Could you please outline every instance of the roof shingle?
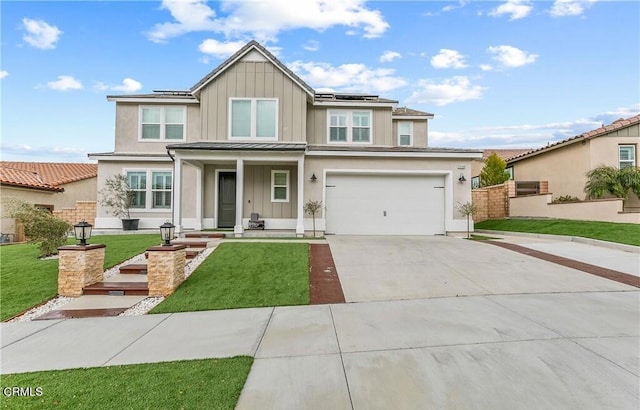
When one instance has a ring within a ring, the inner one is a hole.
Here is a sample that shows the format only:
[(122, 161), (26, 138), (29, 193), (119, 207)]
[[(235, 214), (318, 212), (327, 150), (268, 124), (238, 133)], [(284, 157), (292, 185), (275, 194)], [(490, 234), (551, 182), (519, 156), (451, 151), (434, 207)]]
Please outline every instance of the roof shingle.
[(97, 165), (84, 163), (49, 163), (27, 162), (0, 161), (0, 184), (7, 185), (39, 189), (58, 192), (65, 191), (61, 185), (90, 178), (97, 177)]

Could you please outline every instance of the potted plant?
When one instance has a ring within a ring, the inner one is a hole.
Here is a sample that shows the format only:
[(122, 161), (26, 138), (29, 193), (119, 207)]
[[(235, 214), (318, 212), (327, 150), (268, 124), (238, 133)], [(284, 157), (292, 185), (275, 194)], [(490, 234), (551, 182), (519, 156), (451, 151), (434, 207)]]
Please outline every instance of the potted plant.
[(134, 194), (131, 190), (128, 183), (127, 178), (124, 174), (116, 174), (106, 179), (104, 188), (99, 191), (101, 205), (105, 206), (110, 214), (120, 218), (122, 222), (122, 229), (126, 231), (138, 229), (139, 219), (135, 218), (131, 218), (130, 212), (134, 199)]

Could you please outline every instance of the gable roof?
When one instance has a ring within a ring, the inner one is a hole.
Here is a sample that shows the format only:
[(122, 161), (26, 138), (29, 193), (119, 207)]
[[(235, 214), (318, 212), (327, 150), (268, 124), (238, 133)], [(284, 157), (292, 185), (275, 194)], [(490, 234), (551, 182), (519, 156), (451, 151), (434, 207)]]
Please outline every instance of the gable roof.
[(315, 95), (315, 91), (292, 71), (281, 62), (263, 46), (255, 40), (252, 40), (244, 46), (203, 78), (191, 88), (191, 92), (194, 96), (203, 88), (212, 81), (224, 71), (250, 52), (254, 50), (263, 55), (268, 60), (282, 71), (293, 81), (306, 91), (312, 99)]
[(406, 107), (397, 107), (392, 110), (392, 116), (401, 117), (408, 117), (427, 118), (432, 119), (434, 116), (434, 114), (413, 109), (408, 108)]
[(509, 159), (525, 153), (531, 152), (533, 148), (523, 148), (521, 149), (483, 149), (483, 155), (482, 159), (485, 160), (493, 153), (495, 153), (501, 158), (505, 161)]
[(86, 179), (97, 177), (97, 165), (84, 163), (50, 163), (26, 162), (0, 161), (0, 184), (5, 185), (57, 192), (65, 191), (61, 185)]
[(540, 148), (535, 149), (508, 159), (507, 163), (516, 162), (523, 159), (542, 154), (551, 150), (563, 147), (575, 143), (580, 142), (599, 137), (624, 128), (640, 123), (640, 114), (625, 119), (621, 118), (608, 125), (604, 126), (598, 128), (563, 140)]

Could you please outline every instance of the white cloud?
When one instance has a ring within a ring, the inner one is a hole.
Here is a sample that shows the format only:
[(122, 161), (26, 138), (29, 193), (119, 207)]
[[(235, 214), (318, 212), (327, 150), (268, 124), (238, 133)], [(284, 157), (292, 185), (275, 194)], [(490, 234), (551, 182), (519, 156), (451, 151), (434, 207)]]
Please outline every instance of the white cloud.
[(533, 8), (530, 4), (528, 0), (507, 0), (507, 1), (488, 13), (488, 15), (493, 16), (501, 16), (506, 14), (510, 16), (509, 20), (515, 20), (523, 18), (529, 15)]
[(387, 92), (401, 87), (408, 84), (403, 78), (394, 76), (395, 69), (373, 69), (368, 67), (363, 64), (345, 64), (335, 67), (326, 63), (304, 62), (296, 61), (287, 65), (305, 81), (318, 90), (352, 92)]
[(27, 161), (50, 162), (53, 160), (58, 161), (63, 159), (68, 162), (73, 162), (84, 163), (89, 162), (87, 155), (87, 149), (83, 148), (63, 146), (40, 146), (36, 147), (25, 144), (11, 145), (2, 143), (0, 149), (3, 155), (3, 160), (16, 161)]
[(464, 56), (455, 50), (445, 49), (440, 49), (439, 53), (431, 58), (431, 65), (435, 68), (443, 69), (446, 68), (452, 68), (459, 69), (467, 67), (464, 60)]
[(121, 85), (115, 86), (111, 88), (112, 90), (125, 92), (126, 93), (131, 93), (139, 90), (142, 89), (142, 84), (139, 82), (131, 78), (125, 78), (122, 83)]
[(0, 71), (0, 79), (2, 79), (6, 78), (9, 74), (9, 72), (5, 70), (1, 70), (3, 71)]
[(434, 104), (438, 106), (442, 106), (457, 102), (481, 98), (486, 88), (472, 84), (468, 77), (464, 76), (455, 76), (439, 83), (429, 80), (420, 80), (417, 86), (417, 90), (407, 99), (407, 103), (414, 104)]
[(205, 0), (163, 0), (161, 7), (170, 11), (175, 21), (166, 23), (156, 24), (148, 35), (150, 40), (157, 42), (163, 42), (170, 38), (192, 31), (210, 31), (223, 34), (228, 38), (241, 38), (252, 37), (262, 42), (275, 41), (279, 32), (301, 28), (305, 28), (320, 31), (336, 26), (346, 26), (349, 31), (356, 31), (366, 38), (380, 37), (390, 26), (379, 11), (366, 8), (364, 0), (345, 0), (338, 2), (322, 0), (298, 0), (294, 2), (284, 2), (280, 0), (245, 1), (241, 0), (225, 0), (220, 3), (220, 10), (226, 14), (220, 17), (207, 5)]
[(47, 87), (51, 89), (59, 91), (78, 90), (84, 88), (81, 82), (72, 76), (64, 75), (60, 75), (56, 81), (52, 81), (47, 83)]
[(27, 33), (23, 35), (23, 40), (34, 47), (42, 49), (54, 49), (58, 40), (63, 32), (56, 27), (49, 24), (42, 20), (35, 20), (27, 18), (22, 19), (23, 27)]
[(493, 55), (493, 59), (499, 63), (504, 67), (511, 68), (520, 67), (529, 64), (534, 63), (539, 55), (530, 53), (508, 45), (501, 45), (499, 46), (492, 46), (487, 49), (487, 52)]
[(555, 0), (554, 4), (550, 10), (550, 14), (554, 17), (573, 16), (577, 16), (583, 14), (586, 8), (590, 7), (597, 0)]
[(393, 51), (386, 51), (379, 57), (380, 62), (390, 62), (394, 60), (402, 57), (400, 53)]
[(484, 71), (492, 71), (494, 67), (489, 64), (481, 64), (480, 67), (481, 70)]
[(318, 51), (320, 48), (320, 43), (317, 41), (313, 40), (309, 40), (308, 42), (303, 45), (303, 48), (308, 51)]
[(242, 47), (246, 44), (242, 41), (232, 42), (220, 42), (214, 39), (206, 39), (200, 44), (198, 48), (200, 52), (220, 58), (226, 58), (238, 51)]

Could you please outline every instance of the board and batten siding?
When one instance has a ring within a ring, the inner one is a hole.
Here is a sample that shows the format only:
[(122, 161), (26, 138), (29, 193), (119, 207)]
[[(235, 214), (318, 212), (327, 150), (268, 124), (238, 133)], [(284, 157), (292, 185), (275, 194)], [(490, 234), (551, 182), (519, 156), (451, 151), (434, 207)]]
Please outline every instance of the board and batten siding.
[(373, 132), (373, 145), (384, 145), (388, 146), (397, 145), (397, 141), (393, 140), (392, 124), (391, 119), (391, 108), (359, 108), (351, 106), (349, 107), (342, 107), (310, 106), (307, 115), (307, 120), (309, 128), (308, 143), (314, 145), (328, 143), (327, 112), (331, 110), (372, 110), (373, 114), (372, 122)]
[[(295, 166), (281, 165), (248, 165), (245, 167), (244, 184), (244, 198), (243, 217), (248, 219), (253, 211), (259, 213), (261, 218), (296, 218), (297, 214), (297, 171)], [(289, 202), (271, 202), (271, 170), (289, 170)]]
[(201, 139), (205, 141), (210, 140), (214, 141), (227, 140), (229, 132), (228, 121), (229, 98), (278, 98), (278, 140), (285, 142), (304, 142), (306, 133), (306, 118), (307, 96), (304, 90), (295, 83), (279, 69), (269, 62), (245, 61), (240, 61), (231, 66), (203, 89), (200, 94), (201, 120)]

